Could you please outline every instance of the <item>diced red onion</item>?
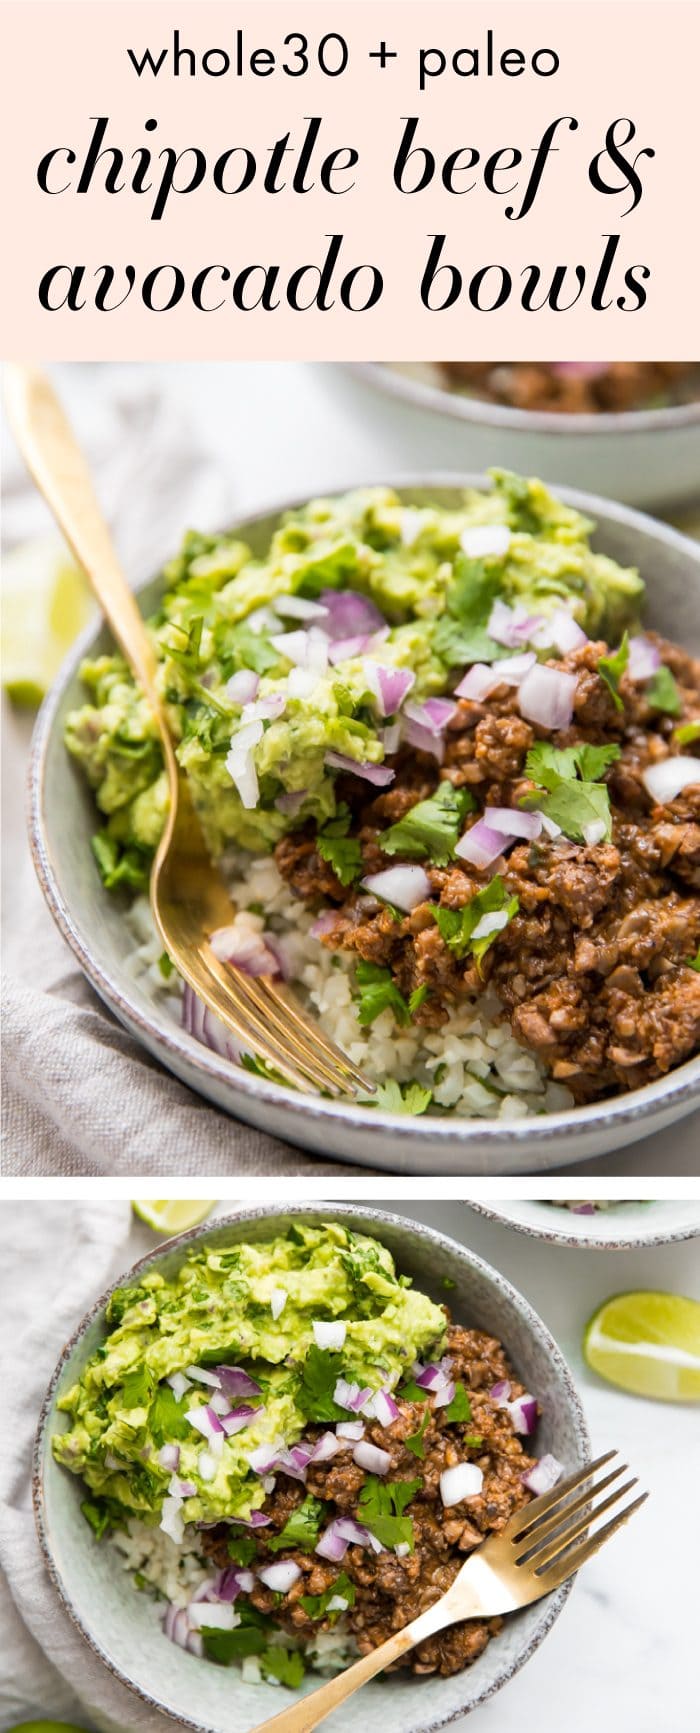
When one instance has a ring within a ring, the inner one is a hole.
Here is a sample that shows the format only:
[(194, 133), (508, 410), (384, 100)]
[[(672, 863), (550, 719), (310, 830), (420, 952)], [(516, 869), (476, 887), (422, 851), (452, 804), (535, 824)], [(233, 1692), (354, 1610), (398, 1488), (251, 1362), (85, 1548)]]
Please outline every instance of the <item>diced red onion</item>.
[[(119, 1471), (122, 1466), (114, 1454), (106, 1451), (104, 1459), (105, 1467), (111, 1471)], [(172, 1466), (165, 1462), (162, 1466)], [(163, 1447), (168, 1449), (173, 1447)]]
[(320, 601), (327, 611), (325, 629), (332, 640), (339, 641), (355, 638), (363, 634), (370, 635), (379, 629), (384, 628), (386, 623), (383, 616), (373, 602), (357, 591), (325, 589), (321, 592)]
[(341, 1378), (336, 1382), (333, 1399), (336, 1405), (354, 1412), (359, 1412), (372, 1394), (370, 1387), (361, 1387), (356, 1383)]
[(338, 1451), (341, 1446), (341, 1442), (334, 1433), (328, 1431), (321, 1435), (313, 1448), (311, 1460), (315, 1463), (330, 1460)]
[(328, 613), (328, 608), (321, 603), (297, 595), (283, 594), (277, 596), (274, 601), (274, 610), (276, 615), (304, 620), (326, 620)]
[(214, 1389), (218, 1389), (222, 1388), (223, 1381), (220, 1376), (218, 1370), (211, 1370), (192, 1365), (185, 1368), (186, 1376), (193, 1381)]
[(342, 1537), (352, 1544), (368, 1546), (377, 1553), (383, 1552), (384, 1548), (368, 1527), (350, 1518), (341, 1518), (336, 1520), (338, 1529)]
[(429, 698), (421, 704), (412, 703), (405, 706), (404, 714), (407, 718), (435, 735), (442, 734), (450, 721), (456, 713), (457, 707), (452, 700), (437, 698)]
[(387, 757), (392, 755), (398, 751), (401, 739), (401, 721), (396, 722), (384, 728), (379, 735), (383, 746), (384, 752)]
[(434, 1405), (436, 1409), (447, 1406), (453, 1401), (455, 1394), (455, 1382), (449, 1377), (444, 1383), (436, 1388)]
[(287, 1302), (288, 1296), (287, 1291), (279, 1286), (271, 1290), (270, 1299), (270, 1308), (274, 1322), (279, 1318)]
[(305, 700), (313, 694), (319, 681), (319, 673), (313, 669), (295, 666), (290, 671), (287, 678), (287, 699)]
[(216, 1414), (221, 1418), (230, 1413), (230, 1404), (228, 1398), (219, 1390), (213, 1394), (210, 1405)]
[(418, 722), (415, 718), (408, 716), (403, 719), (402, 733), (405, 739), (416, 749), (435, 758), (439, 764), (443, 762), (445, 751), (445, 744), (443, 736), (432, 729)]
[(309, 930), (310, 934), (313, 938), (320, 938), (334, 929), (337, 918), (337, 912), (329, 910), (320, 914), (315, 920)]
[(560, 377), (569, 377), (587, 379), (595, 379), (603, 376), (609, 368), (609, 362), (592, 362), (581, 361), (577, 362), (555, 362), (550, 364), (552, 373)]
[(216, 1463), (214, 1455), (209, 1450), (203, 1450), (199, 1452), (197, 1467), (200, 1478), (208, 1482), (214, 1479), (216, 1475)]
[(368, 659), (364, 665), (365, 678), (369, 687), (377, 699), (380, 715), (386, 717), (396, 713), (415, 683), (415, 674), (407, 669), (388, 667)]
[(185, 1416), (189, 1423), (204, 1437), (213, 1453), (217, 1455), (221, 1453), (225, 1434), (221, 1421), (208, 1404), (204, 1406), (190, 1409)]
[(444, 1507), (449, 1508), (462, 1502), (463, 1500), (478, 1496), (481, 1492), (483, 1481), (483, 1472), (475, 1463), (463, 1462), (444, 1471), (440, 1477), (440, 1495)]
[(560, 730), (569, 727), (573, 714), (573, 704), (577, 681), (576, 675), (538, 663), (526, 675), (519, 688), (518, 705), (522, 716), (549, 730)]
[(184, 1523), (181, 1510), (182, 1500), (171, 1495), (164, 1498), (162, 1503), (160, 1527), (175, 1543), (181, 1543), (184, 1538)]
[(264, 1567), (259, 1573), (259, 1580), (274, 1592), (285, 1594), (289, 1591), (302, 1574), (299, 1566), (292, 1560), (283, 1560)]
[(328, 644), (326, 635), (317, 628), (311, 627), (308, 631), (300, 630), (279, 634), (271, 634), (270, 643), (278, 653), (295, 665), (320, 674), (324, 672), (328, 662)]
[(578, 1215), (589, 1217), (596, 1214), (596, 1206), (593, 1202), (577, 1205), (573, 1208), (571, 1213)]
[(490, 806), (486, 806), (483, 816), (484, 821), (489, 828), (511, 838), (518, 837), (533, 841), (540, 835), (542, 828), (542, 815), (538, 812), (530, 812), (518, 809)]
[(316, 1320), (311, 1322), (316, 1347), (325, 1350), (338, 1351), (344, 1346), (347, 1330), (346, 1324), (341, 1321), (326, 1321)]
[(501, 1380), (494, 1384), (489, 1391), (490, 1398), (498, 1407), (507, 1405), (511, 1395), (511, 1383), (507, 1380)]
[(219, 960), (228, 963), (253, 977), (265, 975), (277, 976), (281, 971), (278, 957), (268, 943), (267, 936), (255, 930), (242, 933), (232, 926), (218, 929), (209, 937), (212, 949)]
[(497, 642), (511, 648), (516, 649), (530, 640), (542, 621), (542, 615), (530, 615), (522, 604), (508, 605), (498, 598), (494, 603), (487, 624), (487, 634)]
[(256, 720), (241, 726), (232, 737), (231, 747), (225, 761), (225, 766), (238, 792), (243, 806), (248, 810), (252, 810), (257, 806), (259, 797), (259, 787), (254, 761), (254, 749), (262, 737), (263, 731), (263, 720)]
[(359, 762), (347, 755), (332, 751), (328, 751), (325, 755), (325, 762), (327, 767), (353, 773), (376, 786), (382, 787), (387, 785), (395, 778), (395, 771), (387, 766), (368, 762)]
[(165, 1636), (176, 1645), (184, 1649), (187, 1647), (190, 1630), (187, 1610), (183, 1608), (178, 1608), (171, 1603), (166, 1609), (163, 1619), (163, 1631)]
[(165, 1444), (158, 1452), (158, 1460), (161, 1467), (170, 1472), (176, 1472), (179, 1466), (180, 1456), (180, 1446), (172, 1444)]
[(433, 1391), (443, 1385), (451, 1370), (452, 1362), (450, 1358), (444, 1357), (439, 1364), (432, 1363), (422, 1366), (420, 1362), (416, 1362), (413, 1369), (416, 1381), (420, 1387)]
[(246, 1459), (254, 1473), (263, 1476), (274, 1471), (279, 1461), (279, 1451), (273, 1445), (263, 1444), (246, 1454)]
[(532, 1435), (536, 1429), (538, 1417), (538, 1405), (536, 1399), (528, 1394), (524, 1395), (507, 1404), (515, 1432), (527, 1436)]
[(508, 923), (509, 918), (505, 910), (484, 913), (473, 930), (471, 936), (473, 940), (480, 940), (487, 937), (496, 932), (503, 930)]
[(589, 846), (595, 846), (603, 840), (606, 834), (606, 824), (604, 820), (594, 820), (583, 826), (583, 835), (585, 843)]
[(199, 1630), (205, 1627), (224, 1631), (234, 1629), (240, 1622), (240, 1615), (236, 1614), (232, 1603), (197, 1603), (191, 1602), (187, 1610), (190, 1625)]
[(232, 1033), (194, 992), (189, 983), (185, 983), (183, 991), (182, 1012), (182, 1027), (194, 1038), (231, 1063), (236, 1064), (240, 1061), (241, 1048)]
[(365, 1427), (362, 1421), (355, 1422), (339, 1422), (336, 1426), (336, 1436), (340, 1439), (351, 1441), (357, 1441), (363, 1437), (365, 1432)]
[(554, 840), (562, 834), (561, 827), (549, 817), (543, 813), (537, 815), (541, 818), (542, 828), (550, 839)]
[(432, 895), (430, 880), (422, 866), (398, 865), (364, 877), (361, 881), (362, 887), (381, 899), (409, 913)]
[(553, 646), (563, 655), (584, 645), (589, 641), (587, 635), (567, 607), (559, 607), (538, 626), (531, 639), (538, 647), (545, 648)]
[(534, 1493), (539, 1496), (549, 1491), (557, 1484), (563, 1473), (563, 1466), (552, 1454), (545, 1454), (522, 1478), (523, 1484)]
[(394, 1550), (396, 1556), (400, 1558), (408, 1556), (410, 1552), (410, 1545), (406, 1542), (402, 1542), (397, 1545)]
[(241, 669), (230, 678), (226, 685), (227, 696), (234, 702), (241, 705), (246, 705), (255, 699), (260, 682), (259, 677), (253, 670)]
[(481, 870), (487, 868), (500, 856), (513, 838), (507, 838), (502, 832), (488, 826), (483, 818), (469, 828), (455, 846), (455, 854)]
[(678, 755), (657, 762), (647, 767), (642, 773), (642, 780), (648, 792), (657, 804), (666, 804), (673, 801), (687, 786), (700, 783), (700, 759), (688, 755)]
[(268, 720), (272, 721), (277, 719), (283, 714), (286, 707), (286, 695), (282, 692), (275, 692), (262, 697), (253, 702), (245, 704), (242, 714), (242, 722), (244, 726), (260, 721)]
[(255, 1578), (253, 1572), (247, 1569), (228, 1565), (215, 1580), (214, 1591), (217, 1599), (223, 1602), (234, 1602), (239, 1593), (251, 1593), (255, 1585)]
[(254, 1408), (246, 1404), (242, 1404), (222, 1417), (222, 1426), (227, 1437), (233, 1436), (250, 1424), (252, 1420), (258, 1418), (265, 1410), (261, 1407)]
[(366, 1441), (360, 1441), (355, 1446), (353, 1452), (353, 1458), (356, 1464), (367, 1472), (381, 1477), (385, 1475), (391, 1466), (391, 1454)]
[(329, 661), (333, 665), (356, 658), (364, 654), (372, 640), (369, 634), (360, 634), (355, 636), (334, 641), (329, 645)]
[(232, 1401), (260, 1396), (262, 1393), (259, 1384), (241, 1367), (222, 1364), (215, 1368), (216, 1376), (220, 1386)]
[(384, 1428), (388, 1427), (399, 1417), (399, 1408), (390, 1392), (385, 1389), (381, 1389), (375, 1393), (373, 1400), (374, 1415), (380, 1425)]
[(286, 792), (275, 799), (275, 808), (286, 815), (296, 816), (307, 796), (307, 789)]
[(490, 666), (483, 663), (474, 663), (455, 689), (455, 696), (477, 703), (483, 702), (498, 687), (499, 679), (496, 671), (498, 664)]
[[(251, 1516), (247, 1519), (240, 1517), (232, 1517), (228, 1519), (232, 1526), (242, 1526), (248, 1528), (256, 1528), (264, 1526), (269, 1526), (272, 1520), (269, 1516), (265, 1515), (261, 1510), (256, 1509), (251, 1512)], [(215, 1524), (213, 1526), (219, 1526)]]
[(191, 1380), (182, 1372), (177, 1372), (169, 1377), (165, 1380), (172, 1389), (176, 1399), (179, 1402), (188, 1389), (191, 1388)]
[(197, 1489), (195, 1485), (192, 1481), (180, 1479), (177, 1475), (172, 1475), (170, 1485), (170, 1491), (172, 1496), (180, 1500), (197, 1497)]
[(335, 1563), (342, 1562), (349, 1544), (355, 1544), (364, 1547), (370, 1547), (377, 1552), (384, 1551), (383, 1547), (364, 1525), (357, 1523), (353, 1519), (341, 1518), (333, 1521), (321, 1537), (315, 1548), (316, 1554)]
[(645, 635), (639, 635), (629, 638), (629, 654), (626, 672), (629, 678), (634, 682), (644, 682), (652, 678), (661, 666), (662, 660), (660, 650)]
[(460, 538), (460, 546), (468, 558), (478, 559), (491, 556), (501, 558), (505, 557), (511, 545), (511, 531), (507, 525), (496, 523), (468, 526), (462, 532)]

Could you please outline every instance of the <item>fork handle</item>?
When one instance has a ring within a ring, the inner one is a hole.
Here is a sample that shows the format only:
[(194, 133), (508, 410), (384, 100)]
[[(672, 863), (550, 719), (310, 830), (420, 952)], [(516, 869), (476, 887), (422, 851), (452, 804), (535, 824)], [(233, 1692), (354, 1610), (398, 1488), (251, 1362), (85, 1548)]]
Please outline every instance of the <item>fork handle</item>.
[(94, 491), (88, 468), (65, 414), (47, 376), (38, 369), (22, 364), (8, 364), (5, 370), (5, 392), (8, 417), (20, 449), (30, 471), (86, 575), (119, 644), (143, 690), (163, 734), (167, 734), (164, 716), (155, 683), (156, 659), (137, 606), (127, 582)]
[(448, 1592), (411, 1623), (392, 1635), (387, 1641), (320, 1687), (261, 1725), (256, 1733), (309, 1733), (362, 1685), (384, 1670), (418, 1643), (451, 1623), (480, 1612), (479, 1595), (474, 1596), (474, 1608), (466, 1604), (467, 1597), (463, 1588), (459, 1604)]

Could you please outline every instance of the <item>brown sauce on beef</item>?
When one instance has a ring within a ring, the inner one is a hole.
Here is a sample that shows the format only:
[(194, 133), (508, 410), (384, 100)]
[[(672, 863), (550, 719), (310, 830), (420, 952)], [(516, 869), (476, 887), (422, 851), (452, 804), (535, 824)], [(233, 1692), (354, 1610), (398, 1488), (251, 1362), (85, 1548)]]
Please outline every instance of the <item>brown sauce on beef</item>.
[(538, 362), (450, 362), (439, 364), (439, 370), (450, 387), (470, 389), (483, 397), (524, 411), (581, 414), (642, 410), (655, 404), (691, 401), (700, 397), (700, 369), (697, 363), (647, 362), (610, 362), (596, 376), (556, 371), (551, 364)]

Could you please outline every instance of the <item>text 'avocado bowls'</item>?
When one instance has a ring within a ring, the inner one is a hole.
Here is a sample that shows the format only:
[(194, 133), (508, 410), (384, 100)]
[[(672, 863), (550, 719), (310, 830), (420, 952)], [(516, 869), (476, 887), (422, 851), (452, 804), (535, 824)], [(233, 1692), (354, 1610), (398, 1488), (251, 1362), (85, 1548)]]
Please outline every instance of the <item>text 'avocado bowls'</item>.
[[(280, 1706), (274, 1687), (313, 1689), (313, 1670), (333, 1671), (359, 1649), (375, 1647), (387, 1621), (405, 1622), (416, 1604), (455, 1574), (464, 1556), (548, 1475), (569, 1471), (584, 1461), (588, 1441), (578, 1399), (560, 1352), (524, 1299), (473, 1254), (429, 1230), (373, 1210), (298, 1208), (282, 1214), (263, 1210), (192, 1232), (136, 1266), (86, 1319), (62, 1358), (47, 1399), (37, 1444), (36, 1500), (41, 1539), (59, 1590), (86, 1638), (123, 1681), (189, 1726), (241, 1733)], [(390, 1692), (379, 1682), (347, 1714), (397, 1730), (443, 1725), (491, 1693), (515, 1671), (549, 1629), (569, 1591), (489, 1628), (469, 1621), (422, 1654), (425, 1677), (393, 1676)]]
[[(694, 890), (699, 720), (698, 669), (686, 652), (640, 626), (647, 580), (653, 627), (672, 618), (674, 585), (694, 605), (697, 553), (671, 532), (594, 501), (599, 536), (573, 496), (563, 504), (537, 483), (497, 474), (491, 489), (360, 489), (224, 537), (190, 536), (166, 572), (153, 625), (164, 697), (211, 847), (230, 883), (238, 918), (219, 941), (229, 959), (256, 972), (281, 972), (303, 991), (329, 1031), (379, 1084), (376, 1106), (336, 1110), (343, 1124), (372, 1123), (376, 1112), (425, 1116), (445, 1148), (445, 1120), (494, 1125), (534, 1118), (531, 1149), (558, 1118), (585, 1129), (589, 1103), (647, 1091), (669, 1111), (668, 1077), (698, 1050), (700, 979), (693, 965), (700, 940), (700, 904)], [(92, 846), (105, 886), (138, 896), (118, 906), (124, 963), (160, 1015), (179, 1053), (204, 1040), (219, 1062), (196, 1067), (220, 1078), (238, 1056), (225, 1034), (178, 985), (152, 937), (143, 890), (163, 819), (165, 791), (155, 730), (123, 662), (106, 653), (83, 665), (83, 703), (75, 682), (57, 706), (69, 750), (86, 772), (104, 819)], [(91, 907), (106, 907), (91, 860), (80, 867)]]

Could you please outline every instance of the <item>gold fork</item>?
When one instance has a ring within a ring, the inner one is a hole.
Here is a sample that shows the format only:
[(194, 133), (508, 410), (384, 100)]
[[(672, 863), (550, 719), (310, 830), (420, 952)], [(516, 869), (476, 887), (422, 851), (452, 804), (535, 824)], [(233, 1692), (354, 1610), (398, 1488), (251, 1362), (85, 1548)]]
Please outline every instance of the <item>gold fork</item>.
[(217, 958), (210, 942), (213, 932), (232, 923), (235, 912), (225, 885), (209, 858), (186, 776), (180, 769), (156, 683), (156, 656), (135, 600), (127, 584), (92, 486), (87, 466), (59, 402), (46, 376), (32, 367), (13, 365), (6, 367), (6, 402), (13, 430), (28, 467), (89, 580), (109, 624), (147, 700), (159, 732), (169, 789), (169, 813), (150, 876), (150, 900), (155, 923), (164, 947), (180, 974), (234, 1035), (245, 1051), (265, 1061), (299, 1090), (341, 1096), (373, 1093), (373, 1085), (334, 1043), (330, 1041), (288, 988), (271, 977), (253, 978)]
[(638, 1483), (634, 1476), (595, 1505), (593, 1501), (627, 1470), (627, 1465), (616, 1466), (595, 1485), (585, 1485), (618, 1454), (611, 1450), (517, 1512), (499, 1535), (492, 1536), (468, 1558), (448, 1591), (433, 1605), (381, 1645), (333, 1679), (261, 1725), (256, 1733), (308, 1733), (369, 1679), (392, 1664), (413, 1647), (453, 1623), (475, 1617), (492, 1617), (522, 1608), (558, 1587), (595, 1553), (645, 1501), (647, 1493), (640, 1494), (593, 1534), (586, 1534), (591, 1524), (617, 1503)]

